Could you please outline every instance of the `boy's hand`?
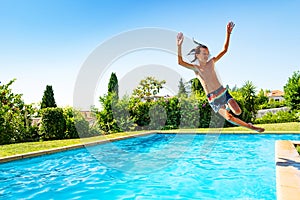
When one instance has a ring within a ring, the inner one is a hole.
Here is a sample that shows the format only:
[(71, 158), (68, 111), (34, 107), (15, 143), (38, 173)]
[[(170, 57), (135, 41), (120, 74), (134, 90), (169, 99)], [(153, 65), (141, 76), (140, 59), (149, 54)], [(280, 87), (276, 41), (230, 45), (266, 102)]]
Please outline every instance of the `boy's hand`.
[(235, 25), (231, 20), (227, 25), (227, 33), (230, 34), (231, 34), (232, 31)]
[(177, 45), (180, 46), (182, 45), (184, 37), (182, 32), (179, 32), (177, 36)]

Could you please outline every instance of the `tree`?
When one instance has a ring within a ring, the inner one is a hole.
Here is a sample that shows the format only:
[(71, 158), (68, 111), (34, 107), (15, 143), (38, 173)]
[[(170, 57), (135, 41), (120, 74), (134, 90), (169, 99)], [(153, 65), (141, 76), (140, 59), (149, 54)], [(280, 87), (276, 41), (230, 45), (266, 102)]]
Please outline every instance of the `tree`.
[(242, 113), (242, 119), (246, 121), (253, 121), (255, 118), (255, 114), (256, 116), (258, 106), (255, 104), (256, 100), (255, 92), (256, 94), (256, 88), (251, 81), (246, 81), (244, 85), (242, 86), (241, 91), (243, 97), (244, 103), (244, 109)]
[(292, 110), (300, 110), (300, 71), (297, 71), (293, 73), (292, 77), (289, 77), (288, 81), (284, 87), (284, 97), (288, 106), (291, 107)]
[(76, 138), (81, 137), (79, 138), (91, 136), (93, 135), (90, 132), (89, 126), (89, 122), (85, 119), (83, 115), (80, 111), (75, 109), (71, 107), (66, 107), (64, 108), (63, 109), (63, 113), (66, 123), (66, 129), (65, 133), (64, 138)]
[(164, 84), (167, 82), (164, 80), (160, 81), (156, 79), (153, 77), (146, 77), (146, 79), (141, 80), (139, 84), (135, 90), (133, 91), (133, 95), (138, 97), (141, 98), (145, 98), (149, 99), (149, 97), (155, 95), (159, 93), (160, 89), (164, 88), (163, 87), (163, 83)]
[(196, 95), (200, 95), (204, 93), (204, 90), (201, 83), (198, 78), (194, 78), (190, 81), (191, 85), (192, 94)]
[(18, 142), (31, 141), (36, 140), (38, 136), (35, 134), (36, 132), (31, 124), (31, 117), (34, 112), (31, 105), (26, 105), (22, 99), (22, 94), (14, 94), (10, 88), (10, 87), (16, 79), (13, 79), (7, 84), (0, 85), (0, 145), (3, 144), (14, 143)]
[(256, 102), (258, 105), (262, 105), (268, 103), (268, 98), (265, 94), (267, 93), (262, 89), (261, 89), (258, 94), (257, 97)]
[(121, 130), (120, 129), (114, 116), (113, 109), (117, 104), (118, 101), (115, 96), (117, 94), (113, 93), (109, 93), (109, 94), (102, 96), (103, 97), (100, 96), (99, 100), (103, 109), (101, 111), (96, 114), (100, 129), (104, 132), (107, 133), (111, 133), (118, 132)]
[(65, 138), (66, 126), (66, 121), (63, 113), (63, 109), (61, 108), (56, 108), (50, 107), (42, 110), (42, 118), (40, 130), (41, 136), (43, 140), (63, 139)]
[(47, 84), (46, 89), (44, 92), (43, 99), (42, 97), (41, 109), (51, 107), (57, 107), (56, 102), (55, 104), (54, 93), (52, 87), (53, 86), (48, 85)]
[(179, 86), (178, 97), (184, 96), (182, 97), (187, 97), (187, 92), (184, 84), (182, 79), (181, 77), (179, 81), (179, 85), (178, 88)]
[(109, 81), (108, 88), (108, 93), (113, 93), (113, 91), (116, 95), (115, 96), (118, 100), (119, 98), (119, 90), (118, 81), (117, 77), (115, 73), (112, 73)]

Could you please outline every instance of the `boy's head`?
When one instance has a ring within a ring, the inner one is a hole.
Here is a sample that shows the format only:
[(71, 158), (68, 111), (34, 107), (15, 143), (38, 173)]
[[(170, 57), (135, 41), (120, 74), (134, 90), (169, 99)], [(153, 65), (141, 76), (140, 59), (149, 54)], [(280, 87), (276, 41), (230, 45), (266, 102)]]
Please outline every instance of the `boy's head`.
[(209, 55), (209, 51), (207, 47), (203, 45), (204, 46), (198, 46), (197, 48), (199, 49), (198, 52), (195, 52), (195, 57), (201, 61), (206, 62), (208, 59)]
[(208, 60), (209, 56), (210, 56), (208, 47), (202, 44), (201, 44), (193, 39), (194, 43), (196, 43), (198, 46), (190, 51), (188, 54), (189, 55), (194, 54), (195, 56), (193, 60), (190, 62), (195, 62), (198, 58), (201, 61), (206, 62)]

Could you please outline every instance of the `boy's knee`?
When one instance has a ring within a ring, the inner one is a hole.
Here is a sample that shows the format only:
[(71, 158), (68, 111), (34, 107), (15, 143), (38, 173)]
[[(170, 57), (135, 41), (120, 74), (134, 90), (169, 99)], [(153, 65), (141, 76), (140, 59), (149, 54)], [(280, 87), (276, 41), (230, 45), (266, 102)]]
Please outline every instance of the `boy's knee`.
[(236, 115), (240, 115), (242, 113), (241, 109), (239, 109), (233, 113)]
[(231, 121), (233, 117), (234, 118), (235, 117), (231, 114), (232, 113), (227, 112), (224, 117), (227, 121)]

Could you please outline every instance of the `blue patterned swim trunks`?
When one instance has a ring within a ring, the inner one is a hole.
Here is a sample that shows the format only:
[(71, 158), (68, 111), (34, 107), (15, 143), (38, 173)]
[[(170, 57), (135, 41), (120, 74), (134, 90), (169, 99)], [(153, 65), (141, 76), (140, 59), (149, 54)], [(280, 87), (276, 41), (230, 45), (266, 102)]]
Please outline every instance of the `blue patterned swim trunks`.
[(222, 85), (221, 87), (214, 91), (208, 94), (207, 95), (208, 101), (213, 110), (217, 113), (221, 107), (229, 103), (228, 102), (228, 101), (233, 98), (229, 93), (228, 90), (228, 88), (224, 88)]

